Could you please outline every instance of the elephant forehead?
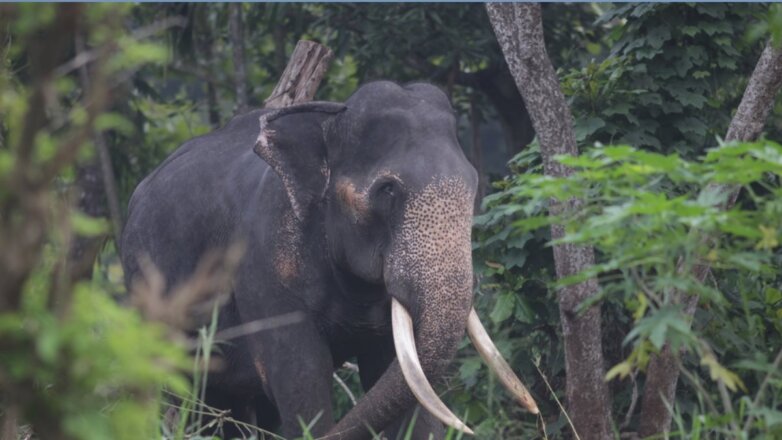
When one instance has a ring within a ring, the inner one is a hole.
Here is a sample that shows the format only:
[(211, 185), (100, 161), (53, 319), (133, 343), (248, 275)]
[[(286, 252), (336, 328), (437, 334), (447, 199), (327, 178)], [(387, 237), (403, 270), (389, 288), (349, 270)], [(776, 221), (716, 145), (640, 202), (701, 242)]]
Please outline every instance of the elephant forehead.
[(407, 107), (421, 101), (425, 101), (442, 108), (451, 108), (449, 100), (445, 93), (434, 85), (426, 83), (415, 83), (404, 86), (388, 81), (374, 81), (362, 85), (346, 102), (349, 106), (369, 108)]

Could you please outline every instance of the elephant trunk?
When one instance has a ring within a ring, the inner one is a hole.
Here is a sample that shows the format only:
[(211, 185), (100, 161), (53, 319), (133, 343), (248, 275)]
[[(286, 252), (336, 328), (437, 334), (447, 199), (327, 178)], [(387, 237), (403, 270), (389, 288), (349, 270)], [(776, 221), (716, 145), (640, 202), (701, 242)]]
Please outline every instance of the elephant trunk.
[(326, 438), (356, 439), (369, 438), (368, 426), (378, 432), (416, 403), (416, 398), (435, 416), (445, 423), (465, 431), (470, 432), (439, 400), (426, 379), (436, 380), (451, 360), (463, 336), (472, 302), (471, 222), (473, 192), (459, 179), (441, 179), (429, 184), (406, 204), (404, 218), (386, 262), (385, 273), (387, 289), (392, 298), (392, 319), (397, 358), (366, 395), (335, 427)]
[(439, 399), (429, 384), (439, 377), (452, 358), (464, 334), (467, 318), (471, 308), (471, 283), (459, 288), (446, 291), (441, 289), (430, 291), (426, 296), (432, 296), (432, 300), (423, 300), (420, 307), (410, 307), (395, 297), (392, 300), (392, 321), (397, 358), (369, 391), (347, 415), (343, 417), (325, 438), (346, 440), (371, 438), (369, 427), (376, 432), (380, 432), (418, 401), (433, 415), (448, 425), (467, 432), (472, 433)]

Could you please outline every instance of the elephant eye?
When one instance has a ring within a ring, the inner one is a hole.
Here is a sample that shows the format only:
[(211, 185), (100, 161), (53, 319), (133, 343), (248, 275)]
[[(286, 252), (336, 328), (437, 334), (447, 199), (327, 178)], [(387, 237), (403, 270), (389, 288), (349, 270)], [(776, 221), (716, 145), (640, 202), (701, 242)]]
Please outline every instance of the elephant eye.
[(378, 193), (383, 195), (387, 197), (392, 197), (395, 195), (396, 191), (396, 186), (393, 181), (389, 181), (384, 183), (378, 188)]
[(386, 178), (378, 182), (377, 182), (372, 192), (375, 199), (380, 203), (384, 205), (388, 202), (393, 201), (401, 195), (402, 189), (399, 182), (393, 178)]

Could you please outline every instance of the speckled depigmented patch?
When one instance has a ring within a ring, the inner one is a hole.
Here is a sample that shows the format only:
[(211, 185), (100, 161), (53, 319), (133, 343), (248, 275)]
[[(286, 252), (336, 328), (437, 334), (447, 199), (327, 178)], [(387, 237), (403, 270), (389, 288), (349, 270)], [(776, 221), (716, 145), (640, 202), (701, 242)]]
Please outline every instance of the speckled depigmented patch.
[(274, 268), (280, 282), (286, 287), (290, 287), (291, 282), (299, 276), (302, 264), (301, 253), (302, 241), (299, 223), (293, 212), (288, 211), (282, 216), (274, 251), (273, 262)]
[[(451, 338), (462, 338), (472, 299), (472, 283), (471, 234), (474, 192), (461, 178), (451, 177), (436, 178), (419, 193), (413, 196), (405, 207), (403, 224), (392, 255), (391, 268), (394, 277), (411, 280), (415, 291), (423, 295), (418, 300), (422, 308), (416, 333), (420, 335), (448, 334)], [(443, 366), (450, 359), (426, 359), (436, 353), (443, 353), (449, 351), (441, 349), (451, 343), (455, 347), (454, 341), (438, 340), (421, 340), (419, 348), (419, 357), (424, 365), (429, 364)]]
[(355, 223), (362, 221), (368, 213), (369, 207), (366, 191), (357, 191), (354, 184), (349, 179), (341, 178), (336, 185), (336, 194), (341, 206), (352, 218)]
[(265, 390), (268, 389), (268, 383), (266, 369), (261, 359), (256, 357), (254, 360), (254, 365), (260, 379)]
[(344, 211), (349, 215), (355, 223), (363, 222), (368, 216), (370, 211), (369, 192), (375, 185), (378, 180), (383, 179), (394, 179), (398, 184), (403, 185), (401, 178), (398, 175), (387, 170), (381, 170), (367, 186), (358, 190), (352, 181), (346, 178), (340, 178), (335, 187), (337, 198)]

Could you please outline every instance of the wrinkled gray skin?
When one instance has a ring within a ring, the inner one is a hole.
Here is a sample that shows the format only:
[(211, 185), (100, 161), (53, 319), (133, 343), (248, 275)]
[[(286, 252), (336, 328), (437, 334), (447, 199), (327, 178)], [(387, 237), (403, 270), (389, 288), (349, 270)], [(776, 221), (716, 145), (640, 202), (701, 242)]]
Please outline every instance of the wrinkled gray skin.
[[(248, 248), (237, 273), (230, 300), (219, 312), (220, 329), (296, 311), (304, 312), (304, 321), (236, 339), (223, 344), (224, 370), (209, 376), (208, 404), (231, 410), (233, 417), (281, 431), (287, 438), (301, 434), (299, 417), (307, 422), (322, 414), (312, 430), (314, 435), (339, 434), (329, 438), (371, 438), (367, 425), (393, 439), (417, 406), (396, 362), (390, 323), (390, 300), (395, 296), (414, 318), (419, 357), (429, 380), (435, 382), (453, 355), (464, 330), (471, 302), (470, 224), (477, 177), (457, 141), (455, 116), (446, 96), (434, 86), (420, 83), (400, 86), (390, 82), (372, 82), (358, 89), (343, 105), (311, 103), (269, 121), (259, 140), (259, 117), (270, 110), (258, 110), (236, 117), (222, 129), (186, 142), (137, 187), (131, 200), (121, 250), (128, 283), (138, 274), (138, 256), (147, 254), (172, 286), (188, 278), (204, 251), (226, 248), (233, 240), (244, 240)], [(355, 357), (366, 396), (335, 426), (331, 407), (332, 371)], [(420, 409), (413, 438), (443, 437), (443, 426), (426, 411)]]

